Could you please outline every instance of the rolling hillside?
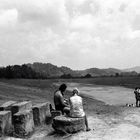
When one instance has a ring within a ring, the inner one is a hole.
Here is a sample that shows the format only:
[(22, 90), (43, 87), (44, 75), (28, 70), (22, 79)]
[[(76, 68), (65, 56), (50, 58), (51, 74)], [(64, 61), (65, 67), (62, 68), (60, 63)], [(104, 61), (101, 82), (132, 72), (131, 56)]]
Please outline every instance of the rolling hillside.
[[(31, 63), (20, 65), (13, 65), (5, 67), (0, 68), (0, 78), (10, 78), (8, 79), (15, 78), (22, 78), (37, 79), (42, 78), (40, 79), (51, 78), (65, 78), (88, 77), (108, 76), (139, 76), (139, 67), (135, 67), (138, 69), (131, 69), (121, 70), (113, 68), (102, 69), (96, 68), (91, 68), (83, 70), (73, 70), (70, 68), (63, 66), (59, 67), (50, 63), (42, 63), (36, 62), (32, 64), (29, 64)], [(138, 72), (135, 72), (136, 71)]]
[(129, 72), (134, 71), (138, 73), (140, 73), (140, 66), (135, 66), (137, 67), (127, 68), (129, 69), (125, 69), (122, 71)]
[(87, 69), (83, 70), (73, 70), (69, 68), (64, 66), (60, 67), (57, 66), (49, 63), (39, 63), (38, 62), (31, 64), (27, 64), (27, 66), (31, 67), (34, 71), (42, 74), (48, 77), (59, 77), (63, 75), (67, 75), (69, 74), (74, 77), (79, 77), (84, 76), (88, 74), (92, 75), (93, 76), (101, 76), (106, 75), (104, 76), (115, 75), (117, 73), (121, 73), (121, 70), (113, 68), (104, 69), (94, 68)]
[(42, 74), (48, 77), (59, 77), (65, 74), (65, 75), (70, 74), (70, 75), (75, 77), (76, 76), (81, 76), (78, 72), (74, 71), (71, 69), (67, 67), (61, 66), (63, 67), (59, 67), (55, 65), (53, 65), (49, 63), (40, 63), (36, 62), (32, 64), (27, 64), (27, 66), (31, 67), (34, 71)]

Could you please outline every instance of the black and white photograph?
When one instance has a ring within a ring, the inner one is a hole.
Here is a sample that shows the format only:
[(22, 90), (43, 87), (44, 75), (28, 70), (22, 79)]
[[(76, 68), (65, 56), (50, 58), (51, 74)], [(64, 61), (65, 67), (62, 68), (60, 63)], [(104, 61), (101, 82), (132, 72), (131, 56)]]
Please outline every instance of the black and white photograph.
[(140, 140), (140, 47), (140, 0), (0, 0), (0, 140), (92, 140)]

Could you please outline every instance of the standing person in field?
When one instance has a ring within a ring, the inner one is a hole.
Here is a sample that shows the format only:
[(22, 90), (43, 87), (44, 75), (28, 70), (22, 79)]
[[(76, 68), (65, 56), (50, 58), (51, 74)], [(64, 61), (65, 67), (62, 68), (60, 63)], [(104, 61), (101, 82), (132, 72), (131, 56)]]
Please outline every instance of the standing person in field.
[(64, 99), (64, 92), (65, 92), (67, 87), (66, 84), (62, 84), (62, 86), (61, 84), (59, 88), (54, 94), (54, 102), (55, 108), (56, 110), (60, 110), (62, 113), (63, 115), (64, 113), (68, 114), (70, 109), (68, 103), (66, 99)]
[(79, 91), (76, 87), (73, 91), (73, 95), (74, 96), (70, 97), (70, 112), (69, 116), (72, 117), (77, 118), (84, 117), (85, 121), (86, 129), (86, 131), (90, 131), (92, 129), (89, 128), (87, 118), (85, 113), (83, 109), (83, 103), (82, 99), (79, 95)]
[(140, 105), (140, 90), (137, 86), (134, 91), (135, 96), (136, 100), (136, 107), (139, 107)]

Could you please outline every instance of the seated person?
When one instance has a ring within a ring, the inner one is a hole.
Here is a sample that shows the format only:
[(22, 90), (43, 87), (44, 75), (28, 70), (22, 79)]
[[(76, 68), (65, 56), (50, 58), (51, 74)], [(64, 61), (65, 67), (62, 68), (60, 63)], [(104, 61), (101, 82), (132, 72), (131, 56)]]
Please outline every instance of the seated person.
[(60, 110), (62, 113), (63, 115), (64, 113), (68, 114), (70, 109), (69, 110), (69, 106), (66, 99), (64, 99), (64, 93), (67, 87), (66, 84), (62, 84), (62, 86), (61, 84), (59, 88), (54, 94), (54, 102), (55, 108), (56, 110)]
[(73, 95), (74, 96), (70, 97), (70, 112), (69, 116), (72, 117), (77, 117), (75, 118), (84, 117), (85, 121), (86, 129), (86, 131), (90, 131), (90, 128), (88, 127), (88, 123), (86, 115), (83, 109), (83, 104), (82, 99), (79, 95), (79, 91), (76, 87), (73, 91)]

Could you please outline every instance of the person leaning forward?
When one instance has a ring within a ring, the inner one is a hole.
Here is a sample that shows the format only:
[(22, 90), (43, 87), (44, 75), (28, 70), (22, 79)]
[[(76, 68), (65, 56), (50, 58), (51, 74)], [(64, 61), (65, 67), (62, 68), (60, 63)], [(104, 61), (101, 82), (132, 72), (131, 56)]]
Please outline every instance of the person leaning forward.
[(59, 88), (54, 94), (54, 103), (56, 111), (57, 110), (59, 110), (63, 113), (61, 114), (67, 113), (65, 114), (69, 114), (69, 111), (70, 109), (66, 99), (64, 99), (64, 92), (65, 92), (67, 87), (66, 84), (62, 84), (62, 86), (61, 84)]

